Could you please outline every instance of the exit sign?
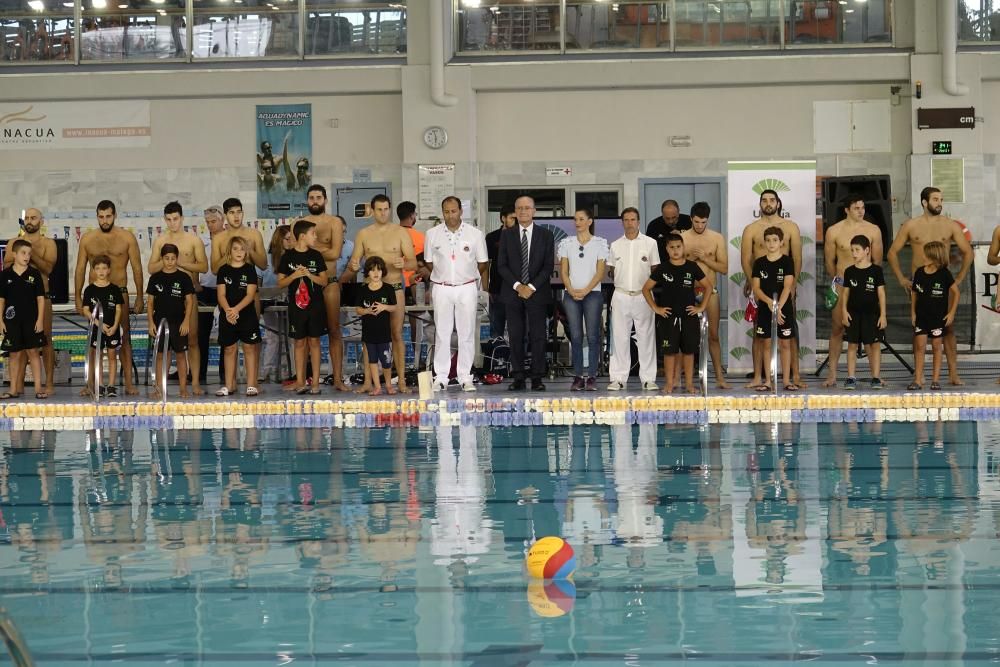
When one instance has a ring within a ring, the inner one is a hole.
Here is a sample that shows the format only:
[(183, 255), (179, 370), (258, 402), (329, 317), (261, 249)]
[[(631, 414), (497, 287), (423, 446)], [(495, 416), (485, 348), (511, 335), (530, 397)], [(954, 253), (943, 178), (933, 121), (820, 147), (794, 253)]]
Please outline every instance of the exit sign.
[(937, 155), (952, 155), (952, 141), (932, 141), (932, 154)]

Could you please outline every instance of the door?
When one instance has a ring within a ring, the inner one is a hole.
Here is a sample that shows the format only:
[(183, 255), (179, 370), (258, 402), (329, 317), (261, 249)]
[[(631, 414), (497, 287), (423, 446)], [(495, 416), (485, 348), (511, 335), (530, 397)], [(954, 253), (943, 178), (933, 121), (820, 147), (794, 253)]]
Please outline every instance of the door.
[(335, 207), (334, 212), (345, 220), (347, 225), (347, 239), (354, 239), (361, 228), (371, 223), (371, 217), (370, 202), (373, 197), (379, 194), (391, 197), (391, 185), (387, 183), (367, 183), (362, 185), (342, 184), (334, 184), (331, 189), (335, 193), (334, 197)]
[[(643, 179), (639, 180), (641, 225), (644, 231), (650, 221), (661, 215), (660, 209), (663, 201), (670, 199), (677, 201), (681, 214), (688, 214), (693, 204), (699, 201), (707, 202), (711, 208), (708, 228), (720, 233), (726, 238), (725, 178), (663, 178), (661, 179)], [(724, 279), (720, 276), (718, 281), (720, 302), (720, 338), (723, 350), (726, 349), (728, 314), (728, 302)], [(727, 245), (727, 251), (731, 254), (738, 251)]]

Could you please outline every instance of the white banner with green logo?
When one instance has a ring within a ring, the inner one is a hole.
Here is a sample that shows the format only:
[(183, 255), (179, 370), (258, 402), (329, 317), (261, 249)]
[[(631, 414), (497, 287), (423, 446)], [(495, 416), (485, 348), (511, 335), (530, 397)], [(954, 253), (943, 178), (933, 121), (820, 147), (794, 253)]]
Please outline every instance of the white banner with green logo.
[(981, 245), (973, 247), (975, 252), (973, 269), (977, 279), (975, 293), (976, 312), (975, 319), (976, 323), (975, 338), (976, 348), (982, 350), (993, 350), (1000, 349), (1000, 275), (988, 264), (989, 245)]
[(815, 161), (730, 161), (728, 169), (728, 207), (727, 232), (730, 245), (728, 291), (729, 315), (727, 365), (730, 372), (746, 372), (752, 370), (752, 324), (744, 320), (744, 309), (747, 303), (744, 286), (749, 278), (743, 274), (740, 254), (742, 235), (745, 228), (760, 217), (760, 193), (768, 189), (776, 191), (781, 201), (781, 216), (798, 224), (802, 240), (802, 269), (797, 279), (796, 314), (798, 323), (800, 368), (803, 374), (815, 369), (816, 265), (815, 221), (816, 217), (816, 188)]

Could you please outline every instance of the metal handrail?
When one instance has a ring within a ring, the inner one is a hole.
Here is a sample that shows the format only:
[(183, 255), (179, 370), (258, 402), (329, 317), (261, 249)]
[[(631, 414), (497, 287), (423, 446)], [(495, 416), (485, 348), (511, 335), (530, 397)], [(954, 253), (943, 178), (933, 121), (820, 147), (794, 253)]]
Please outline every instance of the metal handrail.
[(778, 377), (777, 373), (778, 363), (778, 315), (779, 311), (778, 304), (778, 293), (772, 294), (771, 343), (770, 373), (772, 384), (772, 391), (776, 396), (778, 393)]
[(169, 366), (169, 349), (164, 349), (162, 353), (162, 372), (158, 373), (156, 368), (155, 359), (155, 355), (160, 349), (161, 338), (168, 346), (170, 337), (170, 327), (166, 317), (163, 317), (158, 325), (155, 333), (153, 349), (154, 361), (151, 365), (154, 386), (159, 383), (161, 395), (161, 400), (164, 406), (166, 405), (167, 389), (167, 381)]
[(703, 312), (699, 315), (701, 340), (700, 347), (700, 372), (703, 398), (707, 401), (708, 395), (708, 358), (709, 354), (708, 345), (708, 336), (709, 326), (707, 314)]
[(87, 342), (87, 354), (85, 358), (85, 380), (93, 380), (93, 396), (95, 405), (99, 403), (101, 384), (101, 349), (104, 321), (103, 309), (100, 303), (95, 303), (91, 311), (91, 316), (89, 320), (89, 328)]
[(35, 664), (30, 654), (25, 641), (5, 608), (0, 608), (0, 634), (15, 667), (34, 667)]

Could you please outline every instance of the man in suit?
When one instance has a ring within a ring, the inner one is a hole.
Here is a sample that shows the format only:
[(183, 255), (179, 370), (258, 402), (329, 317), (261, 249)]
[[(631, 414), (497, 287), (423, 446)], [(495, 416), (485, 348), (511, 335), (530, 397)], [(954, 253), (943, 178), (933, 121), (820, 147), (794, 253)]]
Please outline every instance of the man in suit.
[(531, 369), (531, 388), (535, 391), (546, 390), (542, 380), (545, 370), (545, 320), (548, 307), (552, 302), (551, 275), (554, 269), (554, 240), (551, 232), (534, 224), (535, 205), (531, 196), (523, 196), (515, 200), (516, 225), (502, 232), (497, 264), (503, 283), (500, 298), (505, 305), (511, 350), (510, 357), (515, 380), (508, 388), (512, 391), (525, 390), (525, 352), (524, 335), (526, 324), (531, 321), (529, 332), (532, 358)]

